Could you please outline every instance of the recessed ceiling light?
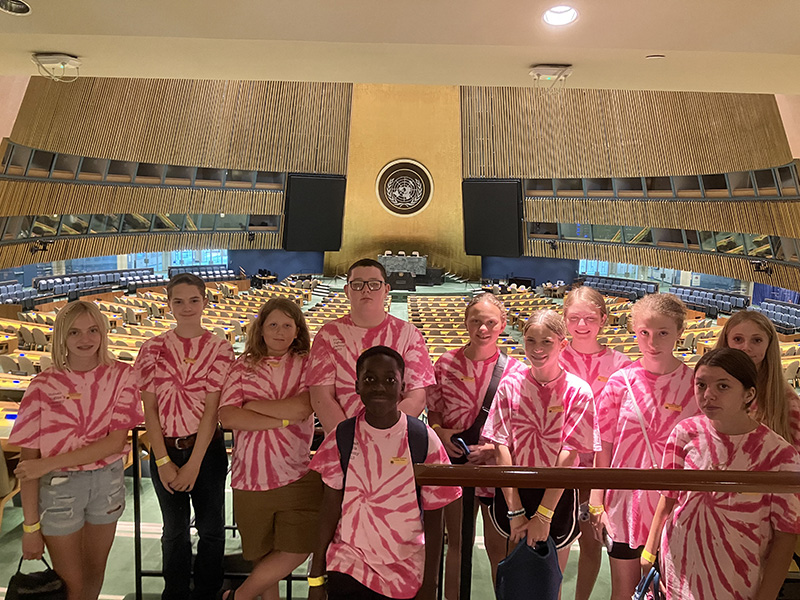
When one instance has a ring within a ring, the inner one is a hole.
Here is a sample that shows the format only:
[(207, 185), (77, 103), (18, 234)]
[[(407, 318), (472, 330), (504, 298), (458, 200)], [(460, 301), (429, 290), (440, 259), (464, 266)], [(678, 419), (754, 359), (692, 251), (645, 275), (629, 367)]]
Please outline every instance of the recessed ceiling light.
[(21, 0), (0, 0), (0, 12), (4, 12), (16, 16), (25, 16), (31, 13), (31, 9), (29, 5)]
[(578, 16), (577, 10), (567, 5), (560, 5), (551, 8), (544, 13), (543, 19), (547, 24), (555, 26), (563, 26), (574, 22)]
[(663, 54), (652, 54), (644, 56), (646, 59), (651, 60), (663, 59), (667, 57)]

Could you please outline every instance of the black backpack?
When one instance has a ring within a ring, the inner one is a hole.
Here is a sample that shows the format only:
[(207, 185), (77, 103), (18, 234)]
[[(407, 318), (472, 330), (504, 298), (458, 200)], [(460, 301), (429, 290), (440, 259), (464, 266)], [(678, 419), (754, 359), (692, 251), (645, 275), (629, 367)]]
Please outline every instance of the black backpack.
[[(424, 463), (428, 453), (428, 434), (426, 425), (419, 419), (406, 415), (407, 420), (408, 442), (412, 463), (417, 464)], [(356, 421), (357, 416), (341, 422), (336, 428), (336, 441), (340, 456), (340, 460), (343, 476), (343, 490), (345, 485), (349, 462), (354, 443)], [(424, 513), (422, 506), (421, 487), (417, 484), (416, 489), (417, 499), (421, 514)]]

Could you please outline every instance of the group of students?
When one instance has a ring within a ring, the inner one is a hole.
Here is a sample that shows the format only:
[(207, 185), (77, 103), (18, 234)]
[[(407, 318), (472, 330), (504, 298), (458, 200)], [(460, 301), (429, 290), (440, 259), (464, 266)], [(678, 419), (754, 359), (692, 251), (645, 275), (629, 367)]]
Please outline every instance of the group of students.
[[(687, 314), (680, 300), (669, 294), (648, 295), (633, 306), (633, 325), (643, 357), (635, 363), (597, 342), (608, 315), (602, 294), (584, 286), (567, 294), (562, 317), (550, 309), (534, 313), (522, 329), (529, 367), (500, 353), (497, 340), (507, 325), (503, 303), (490, 293), (475, 297), (464, 311), (469, 343), (431, 363), (419, 329), (385, 312), (386, 274), (379, 262), (364, 258), (349, 268), (346, 287), (351, 313), (322, 327), (312, 344), (303, 313), (293, 301), (277, 298), (267, 302), (249, 327), (244, 353), (235, 360), (231, 345), (201, 327), (206, 298), (204, 281), (190, 274), (175, 275), (166, 288), (177, 327), (144, 343), (133, 368), (113, 359), (108, 351), (105, 319), (93, 303), (74, 301), (58, 312), (53, 337), (53, 366), (32, 380), (9, 441), (22, 447), (23, 557), (38, 558), (46, 547), (73, 600), (97, 598), (125, 496), (122, 467), (128, 429), (146, 421), (153, 483), (163, 515), (163, 600), (215, 598), (223, 581), (224, 502), (227, 456), (219, 424), (234, 431), (231, 483), (235, 518), (252, 574), (225, 600), (278, 599), (278, 582), (312, 555), (308, 598), (434, 598), (443, 519), (448, 536), (444, 597), (457, 600), (461, 514), (460, 487), (415, 486), (413, 463), (491, 465), (800, 470), (800, 401), (783, 380), (777, 334), (771, 322), (756, 312), (739, 312), (724, 324), (719, 347), (701, 358), (694, 373), (672, 354)], [(556, 538), (562, 570), (576, 537), (581, 545), (576, 600), (588, 599), (600, 568), (603, 543), (609, 547), (613, 600), (630, 597), (644, 567), (660, 554), (668, 598), (775, 598), (786, 572), (800, 527), (798, 496), (598, 490), (581, 499), (571, 490), (479, 489), (486, 547), (493, 572), (515, 542)], [(315, 414), (328, 435), (311, 459)], [(194, 563), (189, 532), (191, 505), (199, 538)], [(508, 540), (488, 524), (506, 519)], [(477, 429), (474, 443), (464, 443), (465, 432)], [(416, 419), (427, 406), (429, 428)], [(582, 500), (591, 519), (577, 517)]]

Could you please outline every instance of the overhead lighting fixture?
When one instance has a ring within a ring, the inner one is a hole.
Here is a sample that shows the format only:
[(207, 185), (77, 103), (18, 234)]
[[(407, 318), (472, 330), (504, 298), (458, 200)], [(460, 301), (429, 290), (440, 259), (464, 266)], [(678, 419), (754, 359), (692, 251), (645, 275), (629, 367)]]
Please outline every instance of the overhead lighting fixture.
[(663, 54), (649, 54), (651, 55), (646, 55), (645, 58), (649, 60), (654, 60), (663, 59), (667, 57)]
[(49, 79), (59, 82), (69, 83), (75, 81), (79, 76), (79, 70), (82, 63), (78, 57), (72, 55), (61, 53), (34, 53), (32, 56), (32, 62), (37, 66), (40, 75)]
[(0, 11), (15, 16), (26, 16), (30, 14), (31, 8), (27, 3), (20, 0), (0, 0)]
[(544, 22), (553, 26), (565, 26), (575, 21), (578, 17), (578, 13), (576, 9), (566, 5), (560, 5), (551, 8), (544, 13), (543, 18)]

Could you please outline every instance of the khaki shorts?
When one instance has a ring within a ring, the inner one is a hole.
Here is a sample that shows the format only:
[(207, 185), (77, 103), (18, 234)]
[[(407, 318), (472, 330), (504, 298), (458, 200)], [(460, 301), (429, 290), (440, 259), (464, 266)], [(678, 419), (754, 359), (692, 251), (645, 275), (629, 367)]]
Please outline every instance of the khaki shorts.
[(313, 552), (318, 542), (318, 519), (323, 487), (319, 473), (312, 471), (297, 481), (277, 489), (265, 491), (249, 491), (234, 489), (233, 494), (234, 515), (242, 540), (243, 557), (249, 561), (255, 561), (275, 550), (292, 553), (304, 554)]

